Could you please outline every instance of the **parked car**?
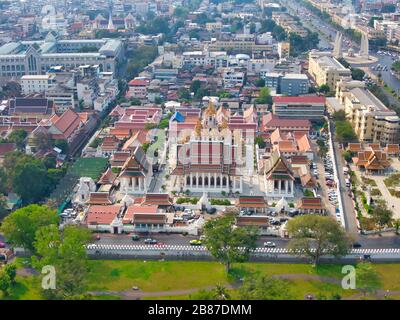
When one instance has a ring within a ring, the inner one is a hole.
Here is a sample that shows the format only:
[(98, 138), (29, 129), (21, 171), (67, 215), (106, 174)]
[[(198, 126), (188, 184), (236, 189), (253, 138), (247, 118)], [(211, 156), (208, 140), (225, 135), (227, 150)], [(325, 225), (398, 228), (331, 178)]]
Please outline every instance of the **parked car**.
[(209, 208), (211, 209), (207, 209), (206, 211), (208, 214), (212, 214), (216, 213), (217, 209), (216, 211), (216, 208)]
[(359, 248), (363, 246), (358, 242), (354, 242), (352, 245), (353, 248)]
[(146, 244), (157, 244), (157, 240), (149, 238), (147, 239), (145, 239), (144, 242)]
[(275, 246), (277, 245), (273, 242), (267, 241), (269, 242), (264, 242), (264, 247), (273, 248), (277, 247)]
[(0, 242), (0, 248), (5, 248), (6, 244), (4, 242)]

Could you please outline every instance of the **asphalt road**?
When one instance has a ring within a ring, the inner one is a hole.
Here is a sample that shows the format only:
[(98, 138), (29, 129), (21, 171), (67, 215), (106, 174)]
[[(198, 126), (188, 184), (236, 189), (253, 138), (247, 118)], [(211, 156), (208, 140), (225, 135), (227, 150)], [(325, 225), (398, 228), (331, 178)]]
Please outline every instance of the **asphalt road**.
[[(99, 244), (114, 244), (118, 245), (139, 244), (144, 244), (144, 239), (148, 238), (152, 238), (167, 245), (189, 245), (190, 240), (197, 239), (199, 238), (195, 236), (184, 236), (180, 234), (154, 234), (150, 236), (141, 236), (140, 241), (133, 241), (129, 235), (123, 235), (101, 234), (100, 239), (95, 242)], [(392, 234), (386, 234), (388, 235), (378, 236), (379, 235), (369, 236), (355, 235), (355, 240), (362, 245), (362, 248), (376, 249), (379, 248), (400, 248), (400, 236), (395, 236)], [(273, 237), (260, 237), (257, 242), (257, 247), (263, 247), (264, 242), (270, 241), (275, 243), (278, 248), (283, 248), (287, 246), (289, 239), (285, 239)]]
[[(334, 154), (337, 166), (338, 179), (339, 187), (339, 191), (341, 192), (343, 203), (343, 208), (344, 212), (343, 213), (345, 221), (346, 229), (351, 235), (355, 236), (358, 232), (358, 230), (355, 213), (353, 202), (349, 194), (349, 188), (346, 187), (345, 182), (345, 177), (343, 171), (345, 164), (343, 157), (341, 155), (341, 150), (338, 145), (338, 143), (334, 141)], [(334, 133), (334, 123), (330, 120), (330, 126)]]

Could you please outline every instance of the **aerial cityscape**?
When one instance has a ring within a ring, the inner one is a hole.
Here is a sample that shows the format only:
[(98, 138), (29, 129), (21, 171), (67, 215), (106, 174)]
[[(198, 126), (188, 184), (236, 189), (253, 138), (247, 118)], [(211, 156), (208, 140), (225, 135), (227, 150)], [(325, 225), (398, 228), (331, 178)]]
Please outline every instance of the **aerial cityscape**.
[[(0, 0), (0, 300), (270, 300), (400, 300), (400, 0), (60, 0)], [(251, 314), (251, 302), (225, 309), (200, 308), (191, 315)], [(155, 304), (149, 315), (182, 317), (185, 310), (173, 307), (165, 309)]]

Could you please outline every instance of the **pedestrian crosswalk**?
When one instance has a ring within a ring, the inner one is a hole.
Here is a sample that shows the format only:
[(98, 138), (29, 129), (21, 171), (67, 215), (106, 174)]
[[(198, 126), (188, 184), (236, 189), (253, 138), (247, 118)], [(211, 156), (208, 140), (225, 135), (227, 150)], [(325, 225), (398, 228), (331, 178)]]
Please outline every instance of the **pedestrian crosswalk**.
[[(154, 251), (195, 252), (207, 252), (206, 247), (202, 246), (178, 245), (135, 245), (113, 244), (91, 244), (87, 246), (88, 252), (105, 250), (108, 251)], [(352, 249), (349, 253), (350, 255), (371, 254), (377, 255), (390, 254), (400, 254), (400, 248), (369, 249), (363, 248), (364, 249)], [(278, 254), (290, 254), (289, 250), (285, 248), (272, 248), (258, 247), (252, 251), (255, 254), (271, 254), (269, 253)]]

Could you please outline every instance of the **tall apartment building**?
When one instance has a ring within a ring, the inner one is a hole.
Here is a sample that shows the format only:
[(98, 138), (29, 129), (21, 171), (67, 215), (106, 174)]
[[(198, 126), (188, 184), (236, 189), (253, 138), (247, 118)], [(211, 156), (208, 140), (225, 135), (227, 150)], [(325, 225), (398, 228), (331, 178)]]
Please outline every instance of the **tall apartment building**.
[(291, 96), (295, 96), (300, 95), (307, 94), (309, 90), (309, 81), (308, 77), (304, 74), (289, 73), (285, 75), (278, 73), (271, 72), (273, 73), (266, 73), (263, 77), (265, 81), (265, 86), (273, 90), (278, 94), (281, 94)]
[(364, 82), (354, 81), (342, 82), (338, 85), (337, 96), (346, 113), (346, 117), (350, 122), (358, 138), (362, 142), (366, 142), (379, 143), (383, 145), (399, 143), (400, 131), (400, 119), (395, 112), (389, 109), (376, 97), (366, 88)]
[(341, 80), (351, 80), (351, 70), (345, 67), (337, 60), (333, 57), (332, 53), (328, 52), (321, 52), (313, 50), (309, 54), (309, 74), (313, 77), (315, 81), (318, 86), (324, 85), (328, 85), (332, 91), (336, 91), (337, 84)]

